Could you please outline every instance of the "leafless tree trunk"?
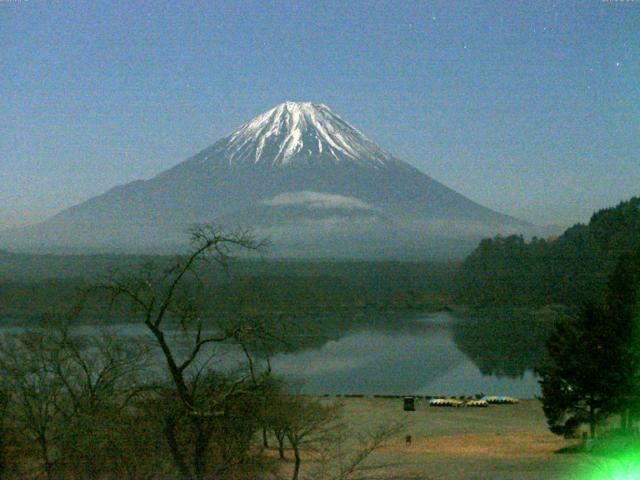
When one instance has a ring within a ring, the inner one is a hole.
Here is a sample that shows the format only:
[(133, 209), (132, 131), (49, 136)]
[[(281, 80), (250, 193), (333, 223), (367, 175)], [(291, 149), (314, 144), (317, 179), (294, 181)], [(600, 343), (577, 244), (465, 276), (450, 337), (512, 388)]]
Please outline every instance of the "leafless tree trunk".
[[(183, 479), (204, 479), (207, 471), (207, 453), (211, 436), (210, 420), (215, 417), (217, 408), (243, 388), (241, 382), (216, 398), (209, 398), (204, 404), (200, 401), (198, 383), (200, 376), (191, 374), (194, 367), (202, 362), (204, 348), (209, 345), (235, 341), (252, 333), (253, 326), (241, 323), (220, 328), (214, 334), (207, 330), (208, 322), (202, 317), (197, 303), (180, 295), (190, 279), (198, 281), (197, 266), (211, 261), (227, 269), (233, 251), (258, 251), (266, 244), (257, 240), (247, 231), (224, 233), (210, 226), (203, 226), (191, 231), (192, 249), (187, 256), (179, 258), (174, 264), (159, 275), (151, 268), (134, 275), (122, 278), (115, 277), (95, 289), (108, 292), (113, 300), (124, 298), (130, 304), (154, 339), (161, 352), (179, 404), (175, 407), (183, 414), (166, 418), (164, 431), (176, 466)], [(184, 447), (178, 440), (176, 433), (178, 418), (186, 419), (193, 443), (193, 455), (187, 455)], [(168, 337), (168, 321), (177, 321), (182, 329), (183, 339), (189, 343), (185, 354), (173, 345)], [(214, 367), (213, 358), (208, 358), (209, 366)], [(193, 458), (188, 464), (186, 458)]]
[(285, 460), (286, 459), (285, 454), (284, 444), (286, 436), (286, 432), (284, 430), (276, 429), (275, 428), (274, 433), (278, 444), (278, 448), (279, 458), (283, 460)]
[(293, 445), (294, 455), (294, 467), (292, 476), (292, 480), (298, 480), (300, 469), (301, 461), (300, 452), (300, 448), (298, 444), (297, 443)]

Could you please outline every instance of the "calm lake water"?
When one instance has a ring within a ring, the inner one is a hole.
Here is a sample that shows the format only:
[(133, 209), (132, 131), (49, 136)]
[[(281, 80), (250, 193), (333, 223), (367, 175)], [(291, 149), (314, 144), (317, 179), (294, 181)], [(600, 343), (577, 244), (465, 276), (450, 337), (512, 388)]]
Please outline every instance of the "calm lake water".
[[(300, 332), (301, 341), (294, 351), (276, 353), (271, 359), (273, 371), (300, 385), (301, 392), (320, 395), (325, 394), (405, 395), (412, 394), (437, 396), (486, 394), (491, 395), (511, 395), (523, 398), (532, 398), (540, 392), (533, 370), (544, 358), (544, 342), (550, 330), (549, 323), (508, 314), (458, 318), (448, 313), (418, 315), (410, 318), (392, 314), (377, 314), (377, 321), (349, 321), (345, 323), (316, 322), (326, 327), (310, 333), (305, 329)], [(224, 367), (232, 369), (242, 363), (243, 357), (238, 349), (224, 347), (217, 351)], [(147, 335), (145, 328), (142, 324), (118, 324), (108, 328), (124, 337)], [(96, 327), (82, 326), (75, 329), (80, 334), (96, 333)], [(4, 335), (25, 331), (18, 327), (7, 327), (0, 330)]]
[[(524, 398), (531, 398), (540, 392), (533, 370), (519, 359), (510, 358), (494, 350), (486, 352), (485, 361), (493, 357), (497, 363), (493, 371), (475, 363), (472, 355), (461, 350), (460, 327), (471, 327), (468, 322), (456, 318), (447, 313), (439, 313), (418, 318), (398, 331), (380, 330), (373, 329), (351, 332), (336, 340), (329, 340), (322, 346), (293, 353), (278, 354), (272, 359), (273, 370), (302, 383), (302, 391), (314, 394), (372, 394), (469, 395), (479, 393), (512, 395)], [(463, 336), (465, 340), (482, 343), (483, 339), (468, 332), (470, 336)], [(518, 364), (515, 370), (509, 368), (514, 361)], [(477, 345), (481, 348), (491, 348), (491, 345)], [(523, 343), (512, 337), (521, 347)]]

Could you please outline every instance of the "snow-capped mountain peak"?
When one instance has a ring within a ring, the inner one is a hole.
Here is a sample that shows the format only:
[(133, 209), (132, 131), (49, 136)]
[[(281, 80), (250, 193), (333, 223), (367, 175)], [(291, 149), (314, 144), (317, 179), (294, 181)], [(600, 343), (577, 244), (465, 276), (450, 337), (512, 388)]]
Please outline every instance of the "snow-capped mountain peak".
[(231, 164), (254, 163), (264, 163), (276, 166), (282, 166), (298, 163), (312, 163), (316, 161), (338, 163), (348, 161), (380, 167), (392, 159), (391, 155), (380, 148), (363, 134), (329, 109), (326, 105), (307, 102), (295, 102), (287, 101), (252, 119), (230, 135), (214, 145), (215, 156), (221, 155)]
[(320, 257), (383, 255), (387, 252), (427, 252), (449, 237), (463, 241), (474, 236), (492, 236), (498, 233), (511, 233), (523, 223), (482, 206), (445, 186), (378, 147), (362, 133), (322, 104), (285, 102), (248, 122), (227, 137), (152, 178), (123, 185), (64, 211), (39, 225), (21, 230), (0, 240), (10, 247), (48, 246), (76, 251), (80, 248), (153, 249), (182, 245), (185, 229), (195, 224), (214, 222), (220, 225), (249, 225), (281, 247), (278, 254)]

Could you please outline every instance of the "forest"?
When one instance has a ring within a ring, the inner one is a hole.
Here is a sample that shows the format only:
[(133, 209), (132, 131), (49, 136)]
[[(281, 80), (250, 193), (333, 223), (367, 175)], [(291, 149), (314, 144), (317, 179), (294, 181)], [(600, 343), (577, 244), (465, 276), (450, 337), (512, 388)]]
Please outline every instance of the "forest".
[(579, 224), (575, 225), (556, 238), (526, 240), (520, 235), (484, 239), (472, 253), (465, 259), (456, 275), (453, 294), (457, 302), (476, 306), (499, 305), (522, 305), (535, 306), (557, 304), (576, 306), (588, 301), (602, 298), (608, 278), (620, 257), (625, 254), (632, 254), (640, 249), (640, 197), (635, 197), (614, 207), (601, 210), (593, 214), (587, 225)]

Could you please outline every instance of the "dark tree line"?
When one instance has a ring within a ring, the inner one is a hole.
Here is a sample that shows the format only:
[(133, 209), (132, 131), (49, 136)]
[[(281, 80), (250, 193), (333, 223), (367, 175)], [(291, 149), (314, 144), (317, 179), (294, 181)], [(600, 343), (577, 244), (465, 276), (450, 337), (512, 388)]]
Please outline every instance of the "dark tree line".
[[(407, 310), (419, 308), (436, 308), (445, 302), (456, 266), (452, 264), (348, 261), (331, 262), (271, 261), (252, 258), (237, 260), (227, 274), (221, 274), (221, 267), (214, 263), (198, 270), (200, 281), (207, 286), (208, 293), (201, 306), (202, 310), (210, 309), (213, 314), (221, 314), (233, 310), (238, 304), (251, 305), (263, 312), (285, 312), (297, 316), (307, 315), (312, 318), (311, 324), (315, 323), (318, 315), (352, 315), (355, 310)], [(0, 254), (0, 317), (16, 324), (34, 325), (53, 312), (63, 314), (77, 291), (103, 279), (112, 270), (135, 271), (140, 264), (152, 262), (157, 265), (170, 266), (171, 258), (167, 256), (143, 257), (112, 256), (104, 266), (102, 256), (11, 255), (7, 257)], [(106, 310), (103, 303), (88, 299), (81, 314), (85, 322), (98, 317), (117, 322), (125, 321), (130, 313), (125, 307)], [(194, 281), (189, 277), (186, 283)]]
[(635, 197), (612, 208), (605, 209), (594, 213), (588, 225), (578, 224), (568, 229), (558, 238), (543, 239), (535, 238), (528, 242), (521, 236), (498, 237), (483, 240), (462, 264), (455, 281), (455, 291), (458, 301), (478, 305), (498, 305), (511, 304), (540, 305), (558, 303), (573, 306), (580, 305), (589, 299), (601, 299), (606, 287), (608, 278), (613, 271), (618, 260), (622, 255), (631, 254), (640, 248), (640, 197)]
[(621, 256), (609, 279), (603, 301), (592, 301), (585, 303), (579, 315), (559, 322), (548, 343), (550, 361), (538, 370), (542, 392), (543, 407), (551, 430), (555, 433), (567, 436), (572, 436), (581, 424), (588, 424), (592, 438), (596, 435), (597, 426), (613, 415), (619, 416), (621, 430), (633, 429), (640, 418), (640, 249), (634, 254)]

